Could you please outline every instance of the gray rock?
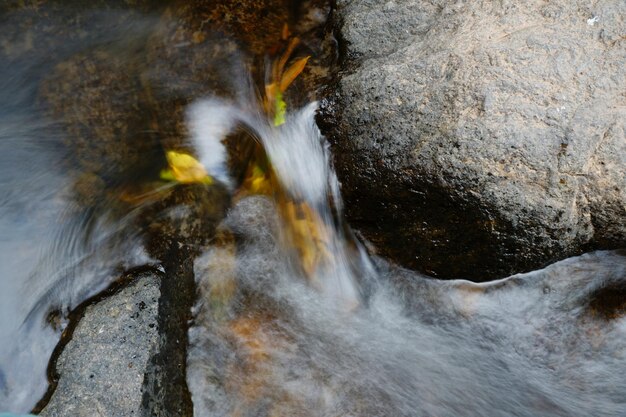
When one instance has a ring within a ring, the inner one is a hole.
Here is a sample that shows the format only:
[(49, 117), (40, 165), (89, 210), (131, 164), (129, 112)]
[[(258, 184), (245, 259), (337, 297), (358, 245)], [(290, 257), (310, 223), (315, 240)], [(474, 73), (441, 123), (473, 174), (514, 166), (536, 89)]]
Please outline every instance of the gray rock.
[(150, 367), (149, 361), (159, 346), (158, 316), (160, 292), (160, 278), (152, 274), (145, 274), (113, 296), (86, 308), (83, 317), (75, 328), (72, 338), (61, 353), (56, 363), (56, 369), (60, 376), (56, 390), (40, 415), (47, 416), (137, 416), (142, 415), (142, 405), (144, 378)]
[(352, 210), (349, 214), (355, 225), (387, 255), (406, 265), (446, 277), (491, 278), (536, 268), (592, 247), (625, 247), (626, 243), (626, 47), (624, 43), (626, 3), (619, 0), (591, 2), (562, 0), (547, 2), (451, 2), (434, 0), (360, 1), (338, 1), (340, 28), (345, 44), (347, 73), (339, 80), (338, 107), (342, 113), (330, 136), (334, 139), (337, 169)]

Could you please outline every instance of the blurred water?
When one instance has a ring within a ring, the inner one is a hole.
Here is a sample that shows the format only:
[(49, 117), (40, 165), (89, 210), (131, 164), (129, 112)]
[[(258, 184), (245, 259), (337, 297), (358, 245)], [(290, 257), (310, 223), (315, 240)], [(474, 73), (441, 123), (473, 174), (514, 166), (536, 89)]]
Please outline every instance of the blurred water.
[[(102, 290), (120, 274), (112, 268), (146, 262), (147, 258), (137, 241), (128, 236), (128, 241), (115, 236), (124, 230), (125, 220), (112, 224), (97, 218), (91, 210), (77, 207), (66, 187), (73, 181), (60, 170), (64, 163), (62, 153), (56, 149), (54, 126), (46, 122), (44, 117), (36, 112), (19, 114), (8, 112), (3, 99), (16, 99), (8, 85), (0, 86), (0, 196), (0, 332), (2, 339), (0, 346), (0, 410), (28, 411), (45, 391), (47, 384), (45, 372), (50, 355), (59, 338), (62, 328), (54, 328), (45, 321), (51, 311), (59, 311), (61, 318), (88, 297)], [(20, 119), (18, 124), (6, 123), (9, 118)]]
[[(80, 204), (72, 190), (76, 175), (68, 149), (64, 144), (65, 134), (59, 122), (49, 117), (38, 95), (41, 79), (54, 70), (55, 60), (101, 43), (111, 41), (111, 29), (100, 32), (101, 38), (86, 36), (79, 40), (57, 43), (35, 53), (26, 45), (21, 45), (19, 40), (28, 34), (15, 31), (13, 14), (0, 16), (3, 52), (0, 64), (0, 411), (28, 412), (42, 396), (48, 385), (46, 370), (51, 353), (58, 341), (68, 313), (81, 302), (105, 288), (119, 275), (119, 269), (146, 262), (148, 258), (129, 224), (130, 216), (108, 217), (108, 202), (103, 200), (96, 205)], [(49, 21), (48, 37), (67, 29), (65, 21)], [(93, 22), (96, 27), (116, 17), (99, 15)]]
[[(234, 104), (217, 99), (205, 99), (192, 105), (189, 112), (194, 141), (203, 163), (210, 167), (217, 165), (209, 158), (220, 154), (220, 140), (236, 126), (242, 124), (256, 138), (261, 142), (285, 192), (287, 200), (312, 208), (319, 218), (318, 228), (323, 228), (325, 245), (332, 258), (329, 262), (321, 262), (307, 280), (315, 282), (326, 296), (348, 306), (356, 305), (361, 301), (355, 275), (370, 275), (374, 273), (362, 247), (346, 235), (341, 214), (341, 200), (338, 181), (331, 167), (329, 149), (314, 120), (317, 103), (312, 103), (303, 109), (288, 116), (286, 123), (278, 128), (274, 127), (266, 116), (255, 108), (256, 100), (245, 101)], [(282, 236), (285, 251), (291, 242), (284, 232)], [(254, 98), (251, 92), (241, 95), (243, 99)], [(245, 84), (240, 90), (246, 91)]]
[[(616, 252), (597, 252), (566, 260), (542, 270), (486, 284), (475, 284), (465, 281), (438, 281), (377, 261), (376, 273), (362, 250), (351, 251), (340, 226), (334, 227), (333, 253), (340, 261), (319, 271), (329, 283), (341, 283), (316, 289), (296, 266), (282, 236), (287, 228), (274, 201), (265, 197), (250, 197), (239, 201), (221, 227), (225, 237), (197, 260), (195, 270), (201, 295), (194, 310), (195, 322), (189, 333), (192, 346), (188, 358), (188, 383), (192, 393), (196, 415), (229, 416), (575, 416), (626, 416), (626, 316), (608, 319), (593, 308), (603, 287), (622, 297), (626, 286), (626, 256)], [(326, 214), (336, 184), (324, 143), (314, 124), (314, 107), (304, 108), (276, 131), (257, 129), (249, 114), (230, 106), (223, 107), (226, 114), (246, 121), (265, 146), (273, 166), (291, 195), (303, 199)], [(344, 302), (359, 293), (358, 307)]]
[[(626, 367), (626, 318), (606, 320), (593, 314), (588, 305), (599, 288), (626, 284), (626, 256), (613, 252), (598, 252), (566, 260), (542, 270), (479, 286), (465, 281), (441, 282), (379, 263), (379, 276), (367, 285), (366, 300), (358, 309), (348, 312), (310, 286), (289, 264), (278, 240), (280, 225), (272, 202), (261, 196), (240, 201), (223, 224), (241, 238), (232, 266), (227, 259), (233, 252), (220, 247), (210, 250), (195, 265), (201, 296), (196, 306), (194, 327), (189, 331), (192, 345), (188, 361), (188, 382), (192, 393), (196, 415), (303, 416), (619, 416), (626, 414), (626, 382), (622, 375)], [(223, 285), (230, 273), (238, 288), (225, 305), (215, 299), (215, 289)]]

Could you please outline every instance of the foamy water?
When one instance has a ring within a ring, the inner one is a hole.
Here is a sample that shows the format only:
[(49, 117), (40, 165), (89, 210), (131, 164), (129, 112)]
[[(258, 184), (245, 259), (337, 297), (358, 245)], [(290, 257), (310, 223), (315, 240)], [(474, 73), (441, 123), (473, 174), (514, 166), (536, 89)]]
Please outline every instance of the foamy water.
[[(319, 208), (327, 224), (334, 224), (333, 252), (338, 261), (317, 272), (327, 284), (321, 289), (311, 286), (284, 246), (284, 221), (277, 213), (276, 203), (267, 197), (249, 197), (238, 202), (222, 225), (223, 232), (237, 239), (222, 241), (197, 260), (195, 270), (201, 295), (194, 309), (195, 321), (189, 333), (191, 344), (188, 360), (188, 382), (193, 398), (195, 415), (278, 416), (617, 416), (626, 415), (626, 318), (606, 320), (594, 314), (589, 305), (599, 288), (626, 285), (626, 258), (617, 252), (598, 252), (563, 261), (545, 269), (486, 284), (474, 284), (467, 281), (439, 281), (378, 262), (376, 269), (362, 249), (350, 249), (339, 223), (331, 221), (327, 202), (332, 199), (336, 180), (329, 163), (328, 150), (314, 124), (314, 106), (310, 106), (295, 114), (284, 127), (269, 131), (254, 129), (267, 151), (273, 167), (290, 193)], [(347, 300), (354, 294), (359, 294), (358, 308), (346, 309), (339, 300)], [(237, 110), (239, 120), (247, 119)]]

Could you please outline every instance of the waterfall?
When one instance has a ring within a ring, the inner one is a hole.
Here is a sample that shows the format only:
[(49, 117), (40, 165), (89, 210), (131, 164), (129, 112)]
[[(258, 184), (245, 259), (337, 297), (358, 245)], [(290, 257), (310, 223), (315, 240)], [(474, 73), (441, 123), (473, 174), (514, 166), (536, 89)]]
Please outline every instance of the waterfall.
[[(346, 235), (342, 215), (342, 207), (337, 177), (331, 166), (329, 147), (314, 121), (317, 104), (313, 103), (287, 117), (286, 123), (278, 127), (272, 125), (261, 111), (254, 111), (254, 104), (237, 105), (218, 99), (204, 99), (192, 105), (188, 111), (188, 123), (193, 141), (202, 162), (216, 177), (231, 185), (233, 180), (224, 175), (225, 169), (224, 157), (225, 149), (221, 142), (225, 135), (238, 125), (242, 125), (259, 141), (266, 153), (281, 188), (278, 192), (277, 205), (290, 204), (314, 214), (307, 219), (307, 232), (320, 237), (321, 242), (310, 251), (324, 252), (309, 273), (307, 279), (326, 296), (349, 308), (356, 306), (361, 302), (357, 275), (370, 275), (375, 273), (362, 246)], [(294, 243), (288, 227), (283, 229), (282, 238), (284, 250), (289, 251), (288, 246)], [(281, 221), (286, 224), (295, 221), (283, 217)]]

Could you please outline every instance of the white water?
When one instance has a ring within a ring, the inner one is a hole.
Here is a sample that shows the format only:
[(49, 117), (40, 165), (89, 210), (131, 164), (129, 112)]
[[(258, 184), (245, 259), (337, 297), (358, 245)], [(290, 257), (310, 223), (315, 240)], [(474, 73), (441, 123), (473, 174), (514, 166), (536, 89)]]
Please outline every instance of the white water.
[[(54, 139), (54, 127), (42, 122), (41, 115), (20, 114), (23, 123), (16, 125), (6, 123), (7, 112), (2, 115), (2, 93), (0, 93), (0, 146), (0, 263), (0, 393), (0, 411), (28, 412), (43, 395), (48, 385), (46, 370), (50, 356), (59, 339), (66, 315), (82, 301), (106, 288), (119, 274), (114, 268), (142, 264), (149, 261), (137, 239), (127, 235), (120, 240), (118, 234), (126, 228), (127, 221), (111, 224), (87, 211), (79, 209), (63, 190), (72, 179), (57, 170), (63, 158), (51, 150)], [(60, 312), (61, 328), (54, 328), (46, 322), (47, 314), (56, 310)]]
[[(316, 102), (287, 117), (286, 123), (278, 128), (273, 127), (267, 118), (250, 103), (232, 104), (219, 99), (206, 99), (191, 106), (188, 112), (188, 122), (193, 140), (202, 162), (209, 167), (209, 172), (224, 173), (223, 165), (217, 162), (215, 157), (224, 154), (220, 140), (240, 123), (261, 142), (282, 185), (294, 201), (303, 202), (316, 210), (325, 226), (332, 232), (328, 243), (334, 262), (330, 265), (321, 265), (315, 272), (314, 281), (319, 282), (324, 295), (348, 306), (358, 304), (360, 297), (355, 274), (374, 274), (361, 245), (352, 248), (341, 228), (341, 202), (337, 177), (331, 168), (329, 149), (314, 121)], [(337, 217), (332, 208), (339, 212)]]
[[(362, 250), (351, 251), (339, 227), (335, 228), (337, 267), (320, 271), (327, 283), (322, 291), (309, 286), (282, 243), (281, 234), (284, 229), (274, 203), (266, 197), (249, 197), (236, 204), (221, 227), (238, 237), (236, 248), (226, 242), (209, 249), (196, 263), (196, 276), (201, 296), (194, 310), (195, 320), (190, 332), (191, 348), (188, 359), (188, 383), (193, 396), (195, 415), (228, 416), (529, 416), (626, 416), (626, 317), (607, 321), (592, 314), (588, 307), (595, 291), (605, 286), (626, 285), (626, 257), (615, 252), (598, 252), (563, 261), (540, 271), (481, 285), (463, 281), (439, 281), (378, 262), (376, 273)], [(319, 208), (328, 222), (328, 199), (337, 198), (336, 181), (329, 164), (328, 152), (313, 122), (314, 106), (300, 111), (278, 130), (259, 128), (257, 120), (239, 106), (227, 105), (220, 117), (243, 120), (261, 140), (284, 186), (294, 195)], [(349, 298), (359, 293), (360, 306), (348, 312), (338, 300)], [(215, 299), (215, 293), (233, 280), (237, 287), (231, 296)], [(220, 114), (214, 106), (209, 114)]]

